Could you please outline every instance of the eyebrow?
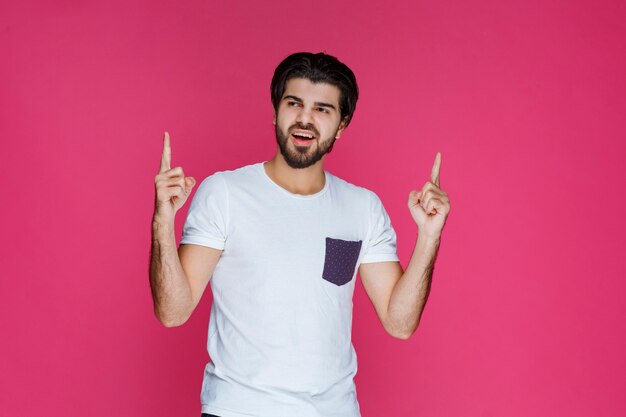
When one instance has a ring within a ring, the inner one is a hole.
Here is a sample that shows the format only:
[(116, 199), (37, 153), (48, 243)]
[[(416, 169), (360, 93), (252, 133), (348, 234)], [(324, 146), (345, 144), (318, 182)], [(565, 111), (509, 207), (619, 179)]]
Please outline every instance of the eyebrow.
[[(323, 107), (327, 107), (332, 109), (336, 111), (337, 110), (335, 106), (329, 103), (319, 102), (314, 102), (314, 106)], [(303, 100), (295, 96), (291, 95), (288, 95), (283, 98), (283, 100), (290, 99), (291, 99), (300, 103), (303, 103)]]

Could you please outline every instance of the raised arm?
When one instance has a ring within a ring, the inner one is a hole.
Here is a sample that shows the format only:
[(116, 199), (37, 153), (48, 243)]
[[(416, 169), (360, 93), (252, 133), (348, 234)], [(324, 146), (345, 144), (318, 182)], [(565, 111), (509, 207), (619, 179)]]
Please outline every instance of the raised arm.
[(440, 245), (442, 231), (450, 211), (450, 201), (447, 194), (440, 187), (440, 176), (441, 154), (437, 153), (431, 173), (431, 181), (425, 183), (420, 191), (413, 190), (409, 194), (408, 207), (420, 232), (411, 259), (405, 271), (398, 262), (386, 262), (363, 264), (358, 269), (365, 290), (373, 304), (381, 322), (389, 334), (400, 339), (408, 339), (416, 330), (429, 295), (436, 256)]
[(165, 131), (161, 167), (155, 178), (155, 207), (152, 223), (152, 243), (149, 275), (155, 315), (164, 326), (169, 327), (178, 326), (186, 322), (196, 307), (211, 277), (222, 251), (197, 245), (182, 245), (177, 251), (174, 229), (175, 213), (184, 205), (196, 182), (193, 177), (185, 177), (182, 167), (171, 168), (171, 151), (169, 134)]

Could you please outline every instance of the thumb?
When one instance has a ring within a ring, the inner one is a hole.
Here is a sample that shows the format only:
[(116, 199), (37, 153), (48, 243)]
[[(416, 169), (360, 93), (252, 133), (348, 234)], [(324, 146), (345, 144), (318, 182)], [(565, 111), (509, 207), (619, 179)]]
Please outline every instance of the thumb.
[(186, 177), (185, 180), (185, 189), (186, 193), (188, 193), (192, 190), (196, 183), (196, 180), (192, 177)]
[(411, 208), (414, 206), (418, 205), (420, 200), (421, 195), (421, 191), (413, 190), (409, 193), (408, 204), (409, 208)]

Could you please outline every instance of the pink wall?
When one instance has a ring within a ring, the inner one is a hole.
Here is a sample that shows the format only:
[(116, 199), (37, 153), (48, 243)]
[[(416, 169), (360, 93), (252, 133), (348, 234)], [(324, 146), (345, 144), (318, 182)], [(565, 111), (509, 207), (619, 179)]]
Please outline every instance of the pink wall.
[[(3, 157), (0, 306), (0, 415), (12, 416), (42, 414), (54, 416), (200, 416), (199, 396), (211, 296), (209, 290), (189, 322), (181, 328), (165, 329), (154, 319), (147, 275), (155, 176), (159, 166), (163, 129), (172, 134), (173, 161), (199, 180), (216, 171), (269, 159), (275, 151), (268, 86), (275, 66), (289, 53), (302, 50), (323, 51), (336, 55), (355, 70), (362, 94), (353, 122), (325, 165), (334, 174), (377, 191), (386, 206), (398, 234), (400, 258), (406, 267), (417, 231), (406, 207), (407, 193), (427, 180), (435, 153), (442, 151), (441, 185), (453, 202), (436, 266), (432, 290), (420, 327), (409, 342), (387, 337), (359, 283), (355, 297), (354, 343), (359, 357), (357, 388), (363, 416), (617, 416), (626, 414), (625, 217), (626, 9), (621, 1), (491, 1), (317, 2), (234, 2), (222, 1), (6, 3), (0, 6), (0, 133)], [(188, 203), (177, 218), (179, 236)]]

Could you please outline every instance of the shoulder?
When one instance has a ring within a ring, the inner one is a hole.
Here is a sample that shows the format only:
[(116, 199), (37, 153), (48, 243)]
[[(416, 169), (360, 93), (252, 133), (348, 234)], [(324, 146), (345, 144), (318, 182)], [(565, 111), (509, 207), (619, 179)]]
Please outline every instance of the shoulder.
[(226, 186), (232, 185), (246, 181), (256, 177), (258, 174), (261, 163), (254, 163), (256, 164), (251, 164), (237, 168), (226, 170), (217, 171), (204, 178), (202, 185), (206, 182), (212, 184), (217, 183), (221, 183)]
[(380, 199), (375, 192), (365, 187), (354, 184), (332, 174), (328, 173), (333, 182), (333, 186), (337, 189), (339, 194), (348, 196), (350, 198), (363, 204), (367, 204), (370, 207), (380, 203)]

